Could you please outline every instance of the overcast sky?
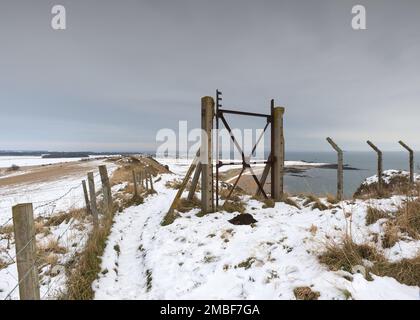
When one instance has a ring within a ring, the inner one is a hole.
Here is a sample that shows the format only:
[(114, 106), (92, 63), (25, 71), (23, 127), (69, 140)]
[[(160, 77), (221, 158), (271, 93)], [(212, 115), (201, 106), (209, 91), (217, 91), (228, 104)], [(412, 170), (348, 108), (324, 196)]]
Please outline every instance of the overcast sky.
[[(330, 150), (324, 138), (331, 135), (345, 150), (369, 150), (365, 142), (369, 138), (385, 150), (401, 150), (397, 142), (401, 138), (416, 149), (420, 149), (420, 1), (371, 0), (367, 1), (320, 0), (316, 1), (246, 0), (140, 0), (104, 1), (67, 0), (45, 1), (0, 0), (0, 149), (24, 149), (117, 151), (154, 150), (156, 132), (162, 128), (176, 128), (179, 120), (188, 120), (190, 128), (200, 126), (200, 96), (213, 95), (217, 87), (224, 93), (224, 106), (257, 112), (268, 112), (270, 98), (285, 107), (286, 150)], [(354, 31), (351, 27), (351, 8), (357, 4), (365, 4), (367, 11), (367, 31)], [(51, 7), (56, 4), (63, 4), (67, 11), (67, 30), (56, 31), (51, 28)], [(264, 125), (255, 120), (236, 122), (237, 126), (260, 127)]]

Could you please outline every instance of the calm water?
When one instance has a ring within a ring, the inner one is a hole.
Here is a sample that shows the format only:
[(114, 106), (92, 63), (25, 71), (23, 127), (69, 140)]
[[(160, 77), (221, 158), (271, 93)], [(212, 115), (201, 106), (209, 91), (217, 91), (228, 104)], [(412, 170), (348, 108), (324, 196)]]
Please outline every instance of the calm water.
[[(298, 177), (288, 174), (285, 178), (285, 186), (287, 191), (291, 193), (309, 192), (317, 194), (323, 194), (328, 193), (335, 194), (336, 190), (336, 170), (332, 169), (311, 169), (303, 173), (304, 177)], [(346, 196), (351, 196), (365, 178), (376, 174), (376, 167), (377, 161), (375, 152), (344, 152), (344, 163), (350, 166), (362, 170), (344, 170), (344, 191)], [(286, 160), (301, 160), (313, 162), (319, 162), (336, 163), (337, 159), (336, 153), (330, 152), (286, 152)], [(399, 169), (408, 171), (409, 167), (408, 162), (408, 152), (383, 152), (383, 162), (384, 170), (389, 169)], [(415, 171), (420, 173), (420, 153), (415, 153)]]

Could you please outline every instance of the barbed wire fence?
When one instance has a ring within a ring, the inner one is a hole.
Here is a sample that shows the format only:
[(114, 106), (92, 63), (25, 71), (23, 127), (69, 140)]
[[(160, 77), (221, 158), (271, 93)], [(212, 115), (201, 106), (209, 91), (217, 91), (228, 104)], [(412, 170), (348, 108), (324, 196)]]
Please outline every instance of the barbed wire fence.
[[(80, 209), (85, 209), (85, 218), (92, 221), (87, 215), (87, 206), (92, 204), (82, 187), (81, 181), (66, 190), (59, 196), (55, 198), (16, 205), (12, 207), (12, 216), (0, 224), (0, 230), (6, 227), (14, 227), (9, 232), (10, 236), (14, 235), (15, 245), (15, 254), (10, 253), (10, 247), (2, 251), (8, 259), (3, 264), (7, 266), (1, 270), (12, 279), (14, 283), (4, 296), (4, 300), (10, 300), (16, 297), (15, 293), (19, 288), (19, 296), (21, 300), (35, 300), (48, 298), (49, 293), (54, 289), (55, 285), (63, 279), (62, 274), (56, 274), (46, 277), (48, 283), (41, 285), (45, 290), (41, 297), (40, 292), (41, 287), (39, 279), (42, 275), (39, 271), (50, 265), (46, 262), (40, 249), (44, 249), (44, 254), (51, 254), (52, 248), (48, 248), (48, 242), (46, 249), (42, 247), (42, 241), (46, 238), (58, 247), (54, 248), (61, 252), (65, 252), (68, 259), (77, 251), (77, 245), (83, 244), (86, 238), (94, 228), (84, 226), (82, 231), (74, 228), (78, 217), (73, 213)], [(104, 165), (105, 169), (94, 175), (93, 191), (97, 193), (94, 189), (95, 182), (100, 175), (102, 186), (97, 192), (99, 194), (108, 188), (110, 190), (108, 175)], [(41, 246), (37, 249), (37, 231), (48, 227), (48, 237), (38, 237)], [(65, 236), (72, 238), (71, 232), (78, 236), (76, 246), (68, 241), (62, 241)], [(56, 225), (50, 225), (52, 219), (60, 216), (61, 213), (66, 218)], [(49, 191), (64, 189), (57, 187), (43, 188), (34, 194)], [(11, 265), (16, 265), (18, 277), (15, 276), (10, 268)], [(51, 231), (51, 226), (56, 227)], [(0, 209), (5, 209), (8, 207), (1, 207)], [(62, 225), (65, 219), (66, 224)]]

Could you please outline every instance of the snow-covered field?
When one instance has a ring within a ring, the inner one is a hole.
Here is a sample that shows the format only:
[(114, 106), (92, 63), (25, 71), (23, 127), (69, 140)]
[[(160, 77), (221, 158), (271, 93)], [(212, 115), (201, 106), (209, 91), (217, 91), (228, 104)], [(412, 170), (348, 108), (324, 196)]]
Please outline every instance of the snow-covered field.
[[(373, 276), (373, 281), (368, 281), (360, 274), (352, 274), (342, 271), (333, 272), (319, 262), (317, 258), (327, 242), (337, 240), (350, 231), (356, 243), (370, 242), (375, 235), (380, 235), (384, 227), (384, 218), (373, 224), (366, 227), (365, 219), (368, 206), (394, 211), (401, 202), (403, 197), (393, 197), (389, 199), (344, 201), (334, 208), (323, 211), (303, 206), (303, 199), (295, 198), (300, 208), (277, 202), (274, 208), (263, 208), (261, 202), (246, 197), (247, 213), (251, 213), (258, 222), (253, 226), (232, 225), (227, 221), (238, 214), (222, 212), (207, 215), (200, 218), (195, 215), (198, 208), (183, 214), (170, 225), (162, 228), (160, 224), (177, 191), (165, 187), (166, 182), (180, 177), (188, 168), (188, 163), (177, 160), (159, 159), (163, 164), (167, 164), (174, 175), (166, 174), (154, 185), (158, 193), (147, 198), (144, 204), (127, 209), (116, 216), (103, 258), (99, 279), (93, 285), (96, 299), (294, 299), (293, 288), (306, 286), (320, 293), (320, 299), (345, 299), (350, 294), (353, 299), (419, 299), (419, 287), (404, 285), (389, 277)], [(398, 242), (391, 248), (385, 250), (378, 246), (379, 250), (391, 261), (414, 257), (420, 250), (420, 242), (407, 238)]]
[[(110, 177), (116, 168), (115, 164), (98, 160), (93, 160), (79, 165), (86, 166), (86, 171), (64, 177), (59, 180), (54, 180), (42, 183), (19, 184), (13, 187), (0, 187), (0, 227), (11, 224), (12, 206), (19, 203), (32, 203), (34, 210), (34, 218), (41, 217), (48, 218), (69, 210), (81, 208), (85, 206), (83, 191), (81, 181), (86, 178), (86, 172), (90, 170), (94, 171), (95, 183), (99, 191), (101, 185), (99, 173), (97, 167), (102, 164), (106, 164)], [(58, 246), (67, 249), (65, 253), (59, 255), (58, 267), (53, 272), (59, 272), (58, 268), (71, 258), (75, 252), (82, 250), (92, 225), (89, 220), (79, 223), (71, 219), (56, 226), (50, 226), (47, 233), (37, 235), (36, 241), (38, 247), (47, 246), (50, 241), (58, 240)], [(17, 270), (15, 262), (15, 249), (14, 242), (5, 235), (0, 235), (0, 259), (11, 264), (0, 270), (0, 299), (6, 298), (8, 294), (17, 284)], [(55, 276), (47, 266), (41, 269), (42, 278), (41, 283), (41, 296), (46, 299), (55, 297), (63, 287), (66, 277), (61, 273)], [(18, 299), (19, 294), (16, 288), (8, 298)]]

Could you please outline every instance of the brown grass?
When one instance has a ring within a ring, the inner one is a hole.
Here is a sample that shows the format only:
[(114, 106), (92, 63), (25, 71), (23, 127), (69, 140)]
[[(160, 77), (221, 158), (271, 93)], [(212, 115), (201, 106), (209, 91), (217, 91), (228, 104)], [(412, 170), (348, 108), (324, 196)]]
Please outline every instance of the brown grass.
[(293, 206), (299, 209), (300, 209), (300, 208), (296, 201), (295, 201), (291, 198), (289, 197), (285, 197), (287, 198), (284, 198), (283, 202), (288, 205)]
[(412, 259), (406, 259), (396, 262), (390, 262), (380, 253), (374, 247), (367, 244), (355, 244), (349, 237), (345, 237), (341, 243), (336, 243), (328, 244), (325, 251), (318, 257), (320, 262), (326, 264), (332, 271), (343, 270), (351, 272), (353, 267), (357, 265), (363, 265), (363, 259), (367, 259), (374, 265), (366, 268), (368, 274), (367, 279), (370, 281), (369, 272), (379, 276), (385, 276), (392, 277), (401, 283), (412, 286), (420, 286), (420, 252)]
[(414, 192), (418, 191), (419, 185), (417, 184), (413, 186), (410, 184), (408, 176), (396, 175), (389, 179), (389, 183), (383, 183), (382, 189), (379, 193), (377, 182), (367, 185), (361, 184), (352, 197), (361, 199), (382, 198), (387, 198), (393, 195), (405, 195)]
[(392, 222), (388, 222), (385, 226), (384, 234), (382, 238), (382, 244), (383, 248), (390, 248), (394, 246), (399, 240), (400, 235), (399, 234), (399, 227), (393, 223)]
[(363, 260), (365, 259), (374, 262), (380, 258), (377, 253), (375, 249), (371, 246), (367, 244), (358, 245), (353, 242), (351, 238), (346, 236), (342, 240), (341, 244), (337, 243), (331, 243), (327, 244), (326, 250), (318, 257), (320, 262), (327, 265), (332, 271), (344, 270), (351, 273), (353, 267), (357, 265), (363, 265)]
[(366, 225), (370, 225), (373, 224), (380, 219), (387, 218), (389, 218), (389, 213), (385, 212), (387, 211), (381, 210), (373, 207), (369, 207), (367, 208), (366, 219)]
[(14, 228), (12, 224), (10, 224), (5, 226), (4, 226), (0, 228), (0, 234), (9, 235), (13, 233), (14, 232)]
[(239, 201), (240, 202), (229, 201), (225, 201), (221, 208), (223, 210), (230, 213), (236, 212), (243, 213), (245, 212), (245, 207), (243, 202)]
[(331, 204), (337, 204), (339, 202), (337, 198), (335, 198), (337, 197), (331, 194), (327, 194), (326, 199), (327, 199), (327, 203), (328, 202)]
[(415, 239), (420, 239), (420, 198), (412, 198), (407, 200), (397, 212), (396, 217), (395, 223), (400, 227), (401, 231), (407, 233), (411, 237)]
[(318, 300), (319, 296), (320, 298), (320, 293), (316, 291), (311, 291), (313, 290), (309, 287), (298, 287), (293, 290), (295, 296), (297, 300)]
[(182, 180), (178, 179), (174, 179), (174, 180), (167, 181), (165, 184), (165, 187), (168, 188), (178, 190), (182, 185)]
[(0, 270), (1, 270), (9, 266), (11, 263), (0, 258)]
[(100, 271), (101, 257), (106, 246), (106, 241), (109, 235), (113, 222), (113, 217), (104, 217), (102, 224), (99, 228), (91, 233), (88, 239), (84, 250), (79, 255), (73, 264), (66, 266), (67, 280), (67, 292), (60, 298), (68, 300), (90, 300), (95, 296), (92, 287), (92, 283), (97, 277)]
[(190, 211), (195, 208), (199, 208), (201, 205), (201, 201), (195, 196), (190, 200), (183, 198), (179, 201), (175, 209), (182, 213)]

